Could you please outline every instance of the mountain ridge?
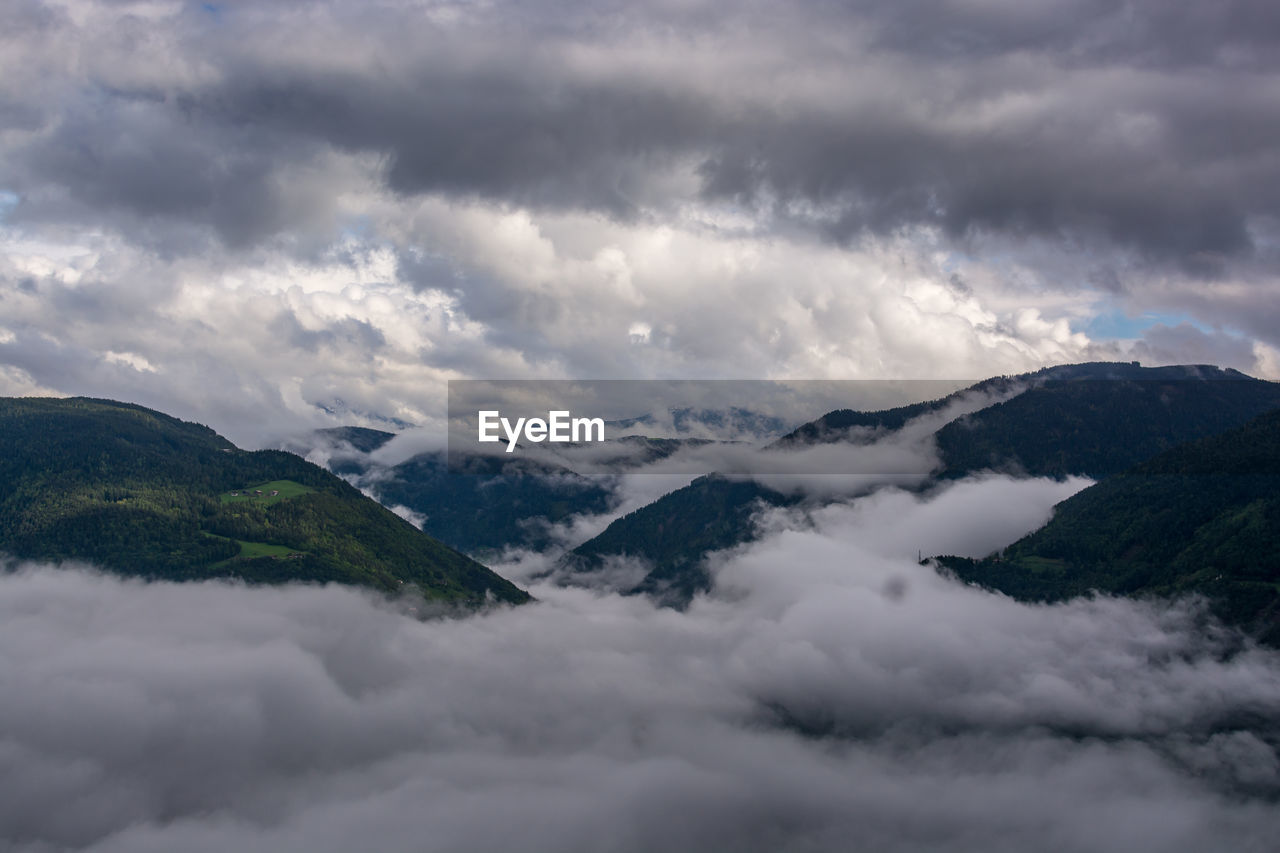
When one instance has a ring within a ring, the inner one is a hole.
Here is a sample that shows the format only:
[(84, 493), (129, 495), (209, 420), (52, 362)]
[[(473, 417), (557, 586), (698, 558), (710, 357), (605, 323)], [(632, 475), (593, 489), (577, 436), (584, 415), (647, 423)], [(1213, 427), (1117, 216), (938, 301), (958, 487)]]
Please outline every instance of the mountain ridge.
[[(1094, 362), (1045, 368), (1028, 374), (992, 377), (936, 400), (872, 412), (839, 409), (800, 427), (770, 446), (775, 449), (794, 449), (813, 443), (844, 442), (850, 435), (859, 440), (891, 432), (915, 417), (937, 411), (966, 394), (1019, 392), (942, 426), (934, 433), (942, 461), (937, 480), (955, 479), (983, 470), (1059, 478), (1078, 474), (1102, 479), (1178, 444), (1229, 429), (1280, 404), (1280, 385), (1210, 365), (1181, 365), (1146, 368), (1134, 362)], [(695, 591), (709, 589), (711, 580), (701, 562), (710, 551), (753, 540), (755, 533), (751, 520), (754, 508), (785, 505), (771, 488), (755, 483), (742, 484), (722, 478), (704, 478), (612, 523), (598, 536), (579, 546), (565, 560), (562, 567), (571, 573), (597, 570), (612, 556), (648, 561), (654, 581), (665, 577), (664, 590)], [(653, 540), (652, 530), (671, 525), (717, 527), (716, 536), (696, 538), (684, 552)], [(664, 595), (669, 603), (686, 604), (692, 594)], [(737, 519), (735, 531), (719, 529), (726, 518)], [(646, 592), (655, 587), (647, 579), (630, 591)], [(678, 570), (690, 575), (672, 582)]]

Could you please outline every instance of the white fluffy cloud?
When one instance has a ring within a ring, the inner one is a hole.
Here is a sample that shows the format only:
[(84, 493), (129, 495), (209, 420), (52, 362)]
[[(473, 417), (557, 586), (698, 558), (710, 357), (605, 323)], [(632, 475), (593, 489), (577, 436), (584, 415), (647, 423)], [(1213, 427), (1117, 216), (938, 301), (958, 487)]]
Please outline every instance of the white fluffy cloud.
[[(307, 262), (262, 251), (247, 259), (160, 259), (105, 235), (68, 246), (10, 238), (6, 273), (9, 338), (0, 348), (13, 367), (60, 391), (126, 397), (212, 423), (235, 438), (262, 441), (271, 431), (323, 422), (315, 408), (343, 401), (349, 409), (422, 423), (443, 415), (444, 379), (472, 376), (687, 376), (844, 378), (937, 376), (974, 377), (1089, 357), (1095, 350), (1086, 337), (1025, 307), (1002, 315), (983, 306), (980, 296), (951, 287), (938, 263), (904, 241), (855, 251), (803, 241), (758, 240), (663, 226), (613, 224), (578, 215), (546, 215), (437, 200), (384, 214), (388, 232), (403, 215), (411, 226), (397, 245), (371, 246), (352, 237)], [(426, 245), (440, 261), (405, 271), (400, 252), (422, 256)], [(642, 340), (630, 333), (636, 322), (651, 330)]]

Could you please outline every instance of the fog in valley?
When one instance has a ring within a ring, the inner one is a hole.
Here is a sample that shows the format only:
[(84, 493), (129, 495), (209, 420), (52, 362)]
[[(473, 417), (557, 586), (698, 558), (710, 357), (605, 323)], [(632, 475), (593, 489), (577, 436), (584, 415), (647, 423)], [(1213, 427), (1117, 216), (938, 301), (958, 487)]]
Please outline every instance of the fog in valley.
[(983, 554), (1033, 529), (1086, 480), (1059, 482), (987, 477), (915, 494), (893, 488), (796, 516), (779, 510), (762, 519), (764, 539), (712, 558), (716, 587), (683, 612), (605, 591), (531, 580), (552, 556), (527, 555), (496, 570), (528, 585), (538, 602), (462, 618), (421, 618), (418, 606), (343, 587), (250, 588), (219, 581), (178, 585), (115, 579), (86, 568), (21, 565), (0, 577), (0, 787), (0, 821), (12, 851), (612, 850), (1149, 850), (1269, 850), (1280, 827), (1276, 710), (1280, 705), (1280, 658), (1214, 626), (1197, 601), (1168, 604), (1101, 598), (1039, 607), (963, 586), (916, 562), (916, 552)]

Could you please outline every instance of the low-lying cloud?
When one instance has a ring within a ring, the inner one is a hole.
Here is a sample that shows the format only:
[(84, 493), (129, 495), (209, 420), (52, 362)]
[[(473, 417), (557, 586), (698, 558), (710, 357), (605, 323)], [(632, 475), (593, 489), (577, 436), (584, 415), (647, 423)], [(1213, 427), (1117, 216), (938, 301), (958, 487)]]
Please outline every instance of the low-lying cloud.
[(815, 512), (807, 529), (776, 528), (763, 541), (720, 560), (716, 590), (682, 613), (584, 589), (535, 586), (538, 603), (454, 620), (421, 621), (363, 592), (337, 587), (250, 588), (221, 583), (179, 585), (125, 581), (81, 570), (22, 566), (0, 578), (0, 845), (15, 851), (576, 850), (1265, 850), (1280, 831), (1275, 715), (1280, 699), (1280, 659), (1210, 626), (1194, 602), (1167, 605), (1104, 598), (1033, 607), (956, 584), (917, 564), (910, 529), (931, 537), (925, 550), (963, 550), (1022, 533), (1038, 519), (1008, 520), (1016, 506), (1050, 501), (1069, 485), (994, 479), (964, 483), (929, 498), (889, 492)]

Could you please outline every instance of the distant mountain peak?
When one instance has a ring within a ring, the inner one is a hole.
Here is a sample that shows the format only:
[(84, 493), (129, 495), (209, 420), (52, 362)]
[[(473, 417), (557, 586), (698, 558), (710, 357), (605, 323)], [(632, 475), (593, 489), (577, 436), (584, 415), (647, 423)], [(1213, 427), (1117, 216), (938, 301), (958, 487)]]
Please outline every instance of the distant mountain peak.
[(344, 443), (349, 445), (354, 449), (363, 453), (369, 453), (381, 447), (397, 435), (397, 433), (365, 427), (355, 426), (342, 426), (314, 430), (314, 434), (324, 440), (334, 443)]
[(398, 430), (409, 429), (417, 425), (400, 418), (366, 410), (352, 406), (340, 398), (335, 398), (327, 403), (318, 403), (312, 404), (318, 409), (329, 415), (346, 420), (361, 420), (394, 428)]

